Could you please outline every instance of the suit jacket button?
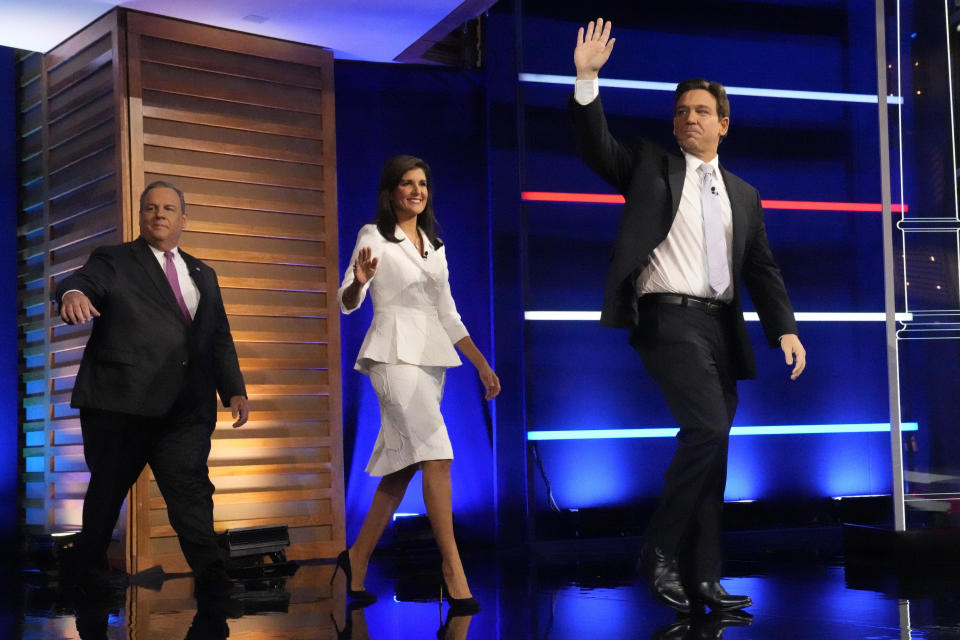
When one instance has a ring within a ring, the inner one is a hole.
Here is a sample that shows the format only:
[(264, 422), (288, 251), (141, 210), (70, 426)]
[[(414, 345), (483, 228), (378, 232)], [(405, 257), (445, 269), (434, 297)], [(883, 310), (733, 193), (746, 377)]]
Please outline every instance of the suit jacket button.
[(187, 361), (185, 360), (181, 362), (182, 367), (183, 366), (187, 366)]

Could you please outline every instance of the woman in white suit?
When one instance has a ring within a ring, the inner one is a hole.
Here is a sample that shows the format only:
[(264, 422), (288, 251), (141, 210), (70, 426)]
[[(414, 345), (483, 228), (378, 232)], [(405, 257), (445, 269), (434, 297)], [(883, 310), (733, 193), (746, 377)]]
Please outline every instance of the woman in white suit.
[(338, 295), (342, 312), (349, 314), (360, 306), (369, 291), (375, 312), (354, 367), (370, 377), (381, 408), (381, 428), (366, 470), (381, 479), (355, 544), (338, 556), (337, 565), (347, 575), (349, 596), (359, 603), (372, 603), (377, 597), (363, 588), (368, 562), (380, 536), (396, 510), (414, 473), (421, 469), (424, 500), (431, 526), (442, 557), (442, 571), (448, 600), (454, 613), (474, 613), (480, 605), (471, 594), (453, 534), (450, 477), (452, 450), (440, 407), (446, 368), (462, 364), (454, 346), (476, 367), (489, 401), (500, 392), (500, 381), (463, 326), (450, 291), (445, 249), (437, 234), (428, 164), (413, 156), (397, 156), (386, 163), (380, 178), (376, 220), (361, 229)]

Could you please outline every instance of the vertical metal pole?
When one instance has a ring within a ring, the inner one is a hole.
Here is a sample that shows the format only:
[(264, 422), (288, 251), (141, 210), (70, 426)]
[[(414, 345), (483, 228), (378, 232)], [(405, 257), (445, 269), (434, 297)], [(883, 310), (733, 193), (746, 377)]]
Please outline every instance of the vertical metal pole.
[(898, 602), (898, 609), (900, 628), (900, 640), (912, 640), (911, 622), (910, 613), (910, 600), (906, 599), (900, 599)]
[(877, 89), (881, 180), (882, 221), (883, 227), (884, 296), (890, 423), (890, 431), (894, 524), (895, 531), (905, 531), (904, 475), (903, 471), (898, 352), (896, 329), (895, 309), (893, 226), (891, 203), (890, 154), (886, 69), (885, 14), (884, 0), (875, 0), (876, 30)]

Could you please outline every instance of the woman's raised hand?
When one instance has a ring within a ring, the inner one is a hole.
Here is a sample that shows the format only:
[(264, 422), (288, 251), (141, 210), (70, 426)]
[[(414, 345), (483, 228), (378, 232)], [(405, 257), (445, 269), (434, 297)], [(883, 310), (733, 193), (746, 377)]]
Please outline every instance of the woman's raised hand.
[(375, 274), (378, 263), (378, 258), (372, 257), (372, 248), (363, 246), (360, 250), (356, 259), (353, 264), (353, 272), (355, 280), (362, 285), (371, 279)]
[(591, 80), (597, 78), (599, 69), (606, 63), (610, 56), (615, 42), (615, 38), (610, 38), (612, 23), (599, 17), (596, 22), (591, 21), (585, 29), (581, 27), (578, 31), (577, 43), (574, 53), (574, 61), (577, 72), (577, 79), (584, 80)]

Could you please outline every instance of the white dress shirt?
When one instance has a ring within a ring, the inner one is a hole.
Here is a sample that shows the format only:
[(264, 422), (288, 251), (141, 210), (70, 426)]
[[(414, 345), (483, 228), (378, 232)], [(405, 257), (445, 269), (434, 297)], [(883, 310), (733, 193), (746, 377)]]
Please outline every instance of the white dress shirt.
[[(683, 294), (704, 298), (715, 298), (728, 303), (733, 299), (732, 273), (730, 279), (731, 284), (718, 297), (714, 295), (709, 283), (700, 197), (701, 178), (697, 170), (704, 161), (684, 151), (686, 171), (678, 210), (667, 236), (650, 254), (648, 265), (639, 275), (635, 285), (638, 296), (650, 293), (672, 293)], [(715, 156), (708, 164), (713, 170), (721, 207), (721, 220), (726, 239), (728, 269), (732, 262), (732, 217), (730, 201), (719, 167), (719, 158)], [(581, 106), (592, 102), (599, 95), (599, 80), (576, 80), (574, 98)]]

